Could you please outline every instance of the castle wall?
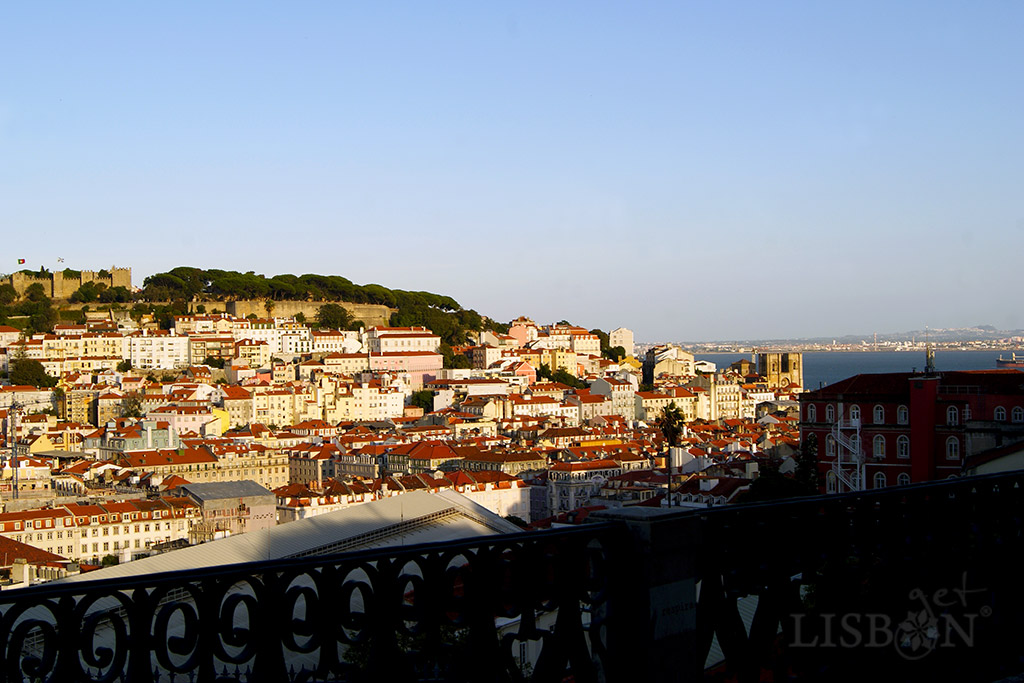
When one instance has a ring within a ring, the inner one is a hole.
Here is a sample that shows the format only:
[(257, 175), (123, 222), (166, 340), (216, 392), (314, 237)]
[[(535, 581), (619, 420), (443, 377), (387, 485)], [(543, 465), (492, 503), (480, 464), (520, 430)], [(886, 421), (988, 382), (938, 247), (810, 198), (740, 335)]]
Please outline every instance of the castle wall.
[(11, 275), (9, 279), (10, 284), (14, 287), (19, 297), (23, 296), (28, 287), (37, 282), (43, 285), (45, 293), (50, 297), (52, 294), (52, 281), (49, 275), (27, 274), (18, 272)]
[(35, 274), (15, 273), (10, 276), (9, 281), (19, 296), (23, 296), (28, 287), (37, 282), (43, 285), (46, 295), (52, 299), (67, 299), (85, 283), (90, 282), (104, 285), (108, 288), (121, 286), (131, 291), (132, 286), (131, 277), (131, 269), (114, 267), (108, 270), (110, 277), (100, 277), (97, 271), (80, 271), (80, 277), (66, 277), (63, 271), (58, 271), (51, 274)]
[[(307, 320), (314, 321), (319, 308), (328, 303), (333, 303), (341, 306), (348, 310), (354, 319), (363, 321), (367, 326), (388, 326), (391, 315), (398, 310), (381, 305), (339, 302), (274, 301), (273, 316), (292, 317), (301, 312)], [(225, 312), (241, 318), (254, 314), (258, 317), (267, 317), (267, 312), (264, 300), (240, 300), (236, 301), (223, 302)], [(203, 302), (207, 311), (220, 307), (220, 302)]]

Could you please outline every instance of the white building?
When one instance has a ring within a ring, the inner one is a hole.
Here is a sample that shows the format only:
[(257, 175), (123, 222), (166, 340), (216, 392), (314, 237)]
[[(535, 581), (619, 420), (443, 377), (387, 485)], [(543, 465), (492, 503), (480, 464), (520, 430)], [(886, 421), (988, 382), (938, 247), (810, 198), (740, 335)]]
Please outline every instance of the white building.
[(128, 348), (126, 359), (130, 361), (133, 368), (144, 369), (173, 369), (186, 367), (189, 363), (189, 341), (187, 336), (179, 336), (170, 331), (142, 331), (127, 337)]
[(407, 327), (403, 328), (385, 327), (373, 327), (366, 331), (366, 347), (372, 354), (406, 352), (425, 352), (436, 353), (440, 350), (441, 338), (425, 327)]
[(626, 352), (627, 356), (634, 356), (634, 334), (632, 330), (622, 327), (609, 331), (609, 346), (613, 347), (621, 346)]

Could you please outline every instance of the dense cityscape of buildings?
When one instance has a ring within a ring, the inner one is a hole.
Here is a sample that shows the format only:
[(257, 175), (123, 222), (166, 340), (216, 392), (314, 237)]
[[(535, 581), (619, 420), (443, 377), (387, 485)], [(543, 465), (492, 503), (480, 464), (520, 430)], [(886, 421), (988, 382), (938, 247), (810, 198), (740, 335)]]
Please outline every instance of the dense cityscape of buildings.
[(816, 391), (803, 391), (803, 356), (794, 351), (764, 351), (720, 369), (673, 344), (653, 346), (636, 355), (632, 331), (621, 327), (606, 334), (565, 323), (544, 325), (520, 316), (504, 332), (476, 331), (470, 343), (450, 349), (460, 363), (445, 362), (440, 336), (423, 326), (326, 330), (288, 316), (180, 315), (166, 331), (139, 317), (109, 311), (89, 313), (84, 324), (57, 324), (47, 333), (25, 335), (13, 327), (0, 327), (0, 371), (11, 372), (18, 363), (37, 362), (55, 386), (0, 385), (2, 444), (0, 540), (11, 545), (4, 568), (9, 581), (25, 583), (56, 578), (98, 565), (124, 563), (229, 536), (261, 530), (415, 492), (454, 492), (500, 516), (537, 529), (569, 522), (576, 510), (637, 505), (705, 506), (735, 503), (754, 495), (762, 475), (791, 477), (811, 459), (819, 491), (832, 492), (883, 487), (1011, 467), (1024, 452), (1024, 392), (1019, 371), (860, 375)]

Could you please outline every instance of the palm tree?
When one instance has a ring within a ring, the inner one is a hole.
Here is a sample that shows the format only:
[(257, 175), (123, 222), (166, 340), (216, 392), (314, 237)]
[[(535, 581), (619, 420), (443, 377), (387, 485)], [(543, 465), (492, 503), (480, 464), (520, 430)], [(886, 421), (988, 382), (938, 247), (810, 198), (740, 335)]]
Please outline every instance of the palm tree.
[[(658, 421), (658, 425), (670, 449), (678, 446), (680, 437), (683, 431), (685, 421), (682, 412), (673, 400), (664, 409)], [(671, 506), (671, 492), (672, 476), (671, 453), (670, 451), (666, 460), (668, 476), (668, 505)]]
[(670, 447), (674, 447), (678, 446), (680, 437), (682, 433), (685, 421), (681, 409), (672, 401), (664, 409), (661, 416), (658, 421), (658, 425)]

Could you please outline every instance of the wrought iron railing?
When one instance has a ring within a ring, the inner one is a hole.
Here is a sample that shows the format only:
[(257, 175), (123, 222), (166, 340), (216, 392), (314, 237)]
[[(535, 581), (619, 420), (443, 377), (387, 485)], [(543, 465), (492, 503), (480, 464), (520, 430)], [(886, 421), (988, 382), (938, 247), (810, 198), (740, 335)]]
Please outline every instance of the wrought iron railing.
[(528, 533), (331, 556), (227, 566), (117, 580), (41, 585), (0, 594), (0, 641), (4, 681), (158, 681), (497, 680), (560, 680), (568, 669), (577, 672), (578, 680), (606, 680), (614, 674), (608, 644), (615, 628), (608, 621), (613, 585), (610, 564), (624, 555), (622, 525), (608, 524), (543, 533)]
[(848, 494), (686, 511), (633, 508), (592, 514), (607, 521), (573, 528), (82, 583), (50, 584), (0, 593), (0, 639), (3, 681), (260, 681), (463, 680), (467, 681), (802, 680), (948, 680), (995, 680), (1024, 670), (1020, 655), (1024, 634), (1024, 537), (1024, 473), (1008, 473)]

